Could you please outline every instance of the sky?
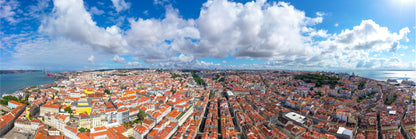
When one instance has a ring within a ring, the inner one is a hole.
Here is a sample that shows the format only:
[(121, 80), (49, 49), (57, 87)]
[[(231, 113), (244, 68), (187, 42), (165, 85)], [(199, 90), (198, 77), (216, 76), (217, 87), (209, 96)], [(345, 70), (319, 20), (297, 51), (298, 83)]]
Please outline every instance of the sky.
[(345, 1), (331, 0), (285, 0), (281, 1), (263, 0), (254, 1), (238, 0), (231, 1), (223, 0), (115, 0), (0, 0), (0, 70), (21, 69), (42, 69), (60, 71), (117, 68), (153, 68), (176, 69), (270, 69), (293, 70), (415, 70), (416, 64), (415, 39), (415, 11), (416, 0), (349, 0)]

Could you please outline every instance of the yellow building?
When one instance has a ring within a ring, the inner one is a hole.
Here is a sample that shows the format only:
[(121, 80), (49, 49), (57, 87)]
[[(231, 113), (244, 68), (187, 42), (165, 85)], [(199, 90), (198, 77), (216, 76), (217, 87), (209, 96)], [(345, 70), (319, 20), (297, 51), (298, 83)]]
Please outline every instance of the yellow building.
[(76, 114), (78, 114), (86, 112), (88, 113), (88, 116), (91, 112), (92, 108), (91, 100), (80, 100), (82, 101), (78, 101), (71, 103), (71, 106), (75, 106), (75, 110)]
[(94, 90), (89, 88), (85, 88), (87, 89), (84, 89), (84, 92), (87, 94), (93, 94), (94, 92)]
[(91, 108), (87, 108), (77, 107), (76, 110), (77, 115), (78, 114), (86, 112), (89, 114), (91, 113)]

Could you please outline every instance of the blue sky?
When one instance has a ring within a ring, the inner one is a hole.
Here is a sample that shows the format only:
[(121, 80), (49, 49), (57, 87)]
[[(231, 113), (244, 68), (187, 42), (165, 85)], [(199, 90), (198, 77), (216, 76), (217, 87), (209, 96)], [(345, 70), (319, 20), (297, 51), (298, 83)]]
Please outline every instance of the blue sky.
[(344, 1), (322, 0), (293, 0), (277, 1), (265, 0), (253, 1), (237, 0), (233, 1), (219, 0), (200, 1), (196, 0), (89, 0), (0, 0), (0, 56), (0, 66), (2, 70), (13, 69), (83, 70), (110, 68), (162, 68), (227, 69), (274, 69), (309, 70), (414, 70), (416, 61), (415, 50), (415, 0), (354, 0)]

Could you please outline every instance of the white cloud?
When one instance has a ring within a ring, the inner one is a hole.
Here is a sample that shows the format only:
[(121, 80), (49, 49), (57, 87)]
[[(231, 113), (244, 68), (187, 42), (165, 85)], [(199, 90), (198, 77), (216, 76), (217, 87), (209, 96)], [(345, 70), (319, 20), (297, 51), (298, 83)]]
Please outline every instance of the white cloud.
[(142, 64), (136, 61), (134, 62), (128, 62), (127, 65), (130, 66), (138, 66)]
[(13, 0), (8, 0), (10, 1), (4, 0), (0, 0), (0, 19), (8, 21), (10, 23), (16, 23), (17, 21), (14, 16), (16, 15), (16, 11), (14, 11), (18, 8), (19, 4), (17, 1)]
[(194, 59), (193, 56), (187, 56), (183, 54), (181, 54), (177, 57), (173, 57), (172, 61), (173, 59), (173, 61), (182, 62), (190, 62)]
[[(42, 68), (53, 70), (94, 69), (99, 67), (98, 65), (92, 66), (90, 60), (91, 58), (95, 62), (105, 62), (101, 59), (108, 59), (109, 57), (93, 50), (91, 46), (76, 42), (70, 40), (62, 37), (51, 40), (48, 37), (38, 36), (27, 37), (23, 36), (18, 43), (13, 40), (17, 45), (14, 48), (14, 52), (10, 52), (11, 55), (9, 63), (2, 63), (1, 65), (6, 67), (10, 67), (14, 69), (30, 68), (33, 69), (42, 69)], [(35, 32), (30, 34), (36, 34)]]
[(340, 25), (337, 23), (335, 23), (334, 26), (337, 27)]
[(324, 37), (322, 38), (328, 37), (327, 30), (319, 30), (317, 31), (313, 31), (309, 33), (309, 36), (312, 37)]
[(29, 9), (26, 14), (25, 12), (24, 15), (26, 15), (36, 19), (43, 17), (41, 16), (46, 16), (44, 11), (49, 7), (49, 4), (50, 0), (37, 0), (37, 4), (35, 5), (31, 5), (30, 4)]
[(54, 0), (54, 8), (52, 16), (43, 21), (39, 29), (40, 32), (48, 34), (54, 36), (60, 36), (70, 38), (74, 40), (89, 44), (90, 45), (95, 46), (99, 49), (109, 53), (123, 53), (127, 44), (117, 26), (107, 27), (107, 29), (102, 28), (98, 27), (92, 19), (90, 14), (86, 11), (82, 0)]
[(98, 8), (94, 6), (95, 7), (91, 7), (90, 9), (90, 13), (96, 15), (100, 15), (104, 13), (104, 11), (103, 10), (99, 10)]
[(88, 59), (89, 62), (93, 64), (95, 64), (94, 59), (94, 55), (91, 55)]
[(322, 12), (316, 12), (317, 17), (318, 16), (323, 16), (327, 14), (323, 12)]
[(170, 1), (170, 0), (154, 0), (154, 4), (157, 5), (164, 5), (172, 3)]
[(399, 40), (408, 40), (406, 36), (410, 32), (407, 27), (400, 30), (400, 34), (394, 33), (390, 33), (387, 27), (382, 27), (377, 24), (371, 20), (363, 20), (359, 26), (354, 26), (352, 30), (347, 29), (342, 31), (340, 34), (334, 36), (334, 40), (332, 45), (334, 45), (339, 48), (347, 50), (358, 50), (379, 51), (386, 50), (390, 49), (392, 52), (400, 48)]
[(116, 63), (125, 64), (126, 62), (126, 60), (124, 58), (117, 55), (115, 55), (112, 59), (112, 61)]
[(199, 47), (194, 47), (193, 54), (199, 57), (203, 57), (210, 56), (219, 58), (226, 57), (230, 55), (239, 58), (251, 57), (260, 58), (267, 60), (278, 59), (283, 59), (287, 56), (292, 56), (295, 58), (305, 57), (314, 55), (314, 48), (305, 43), (308, 38), (302, 35), (302, 28), (322, 22), (322, 17), (318, 17), (314, 18), (306, 17), (304, 12), (296, 9), (293, 6), (283, 2), (269, 4), (264, 1), (248, 2), (244, 4), (235, 2), (216, 0), (210, 0), (204, 4), (197, 22), (201, 36)]
[(117, 12), (119, 12), (130, 8), (130, 3), (126, 3), (125, 0), (111, 0), (113, 4), (116, 9)]
[(169, 57), (175, 57), (174, 53), (178, 52), (187, 55), (186, 51), (191, 50), (191, 48), (187, 49), (190, 39), (199, 39), (199, 33), (196, 27), (193, 19), (185, 20), (178, 17), (178, 11), (174, 9), (168, 8), (166, 11), (166, 18), (162, 19), (144, 19), (140, 18), (136, 20), (134, 19), (128, 19), (131, 25), (131, 29), (126, 32), (126, 37), (131, 48), (129, 50), (133, 55), (138, 56), (146, 62), (150, 63), (169, 60)]
[[(39, 32), (49, 36), (52, 42), (45, 41), (47, 46), (54, 44), (56, 40), (64, 40), (72, 45), (65, 45), (65, 49), (71, 48), (86, 51), (82, 57), (84, 62), (99, 63), (103, 56), (125, 66), (146, 66), (136, 61), (142, 60), (154, 66), (184, 68), (219, 68), (224, 65), (199, 60), (199, 58), (222, 58), (231, 56), (237, 58), (249, 59), (258, 58), (268, 61), (268, 64), (238, 65), (226, 65), (225, 68), (306, 68), (310, 69), (317, 68), (374, 68), (392, 66), (406, 67), (407, 65), (396, 59), (376, 58), (376, 55), (370, 56), (369, 52), (381, 52), (386, 51), (395, 52), (400, 48), (405, 48), (400, 45), (400, 41), (409, 41), (406, 35), (410, 32), (407, 27), (402, 29), (397, 33), (389, 31), (387, 27), (383, 27), (370, 20), (364, 20), (358, 25), (350, 29), (345, 29), (339, 34), (328, 34), (327, 30), (318, 28), (314, 25), (321, 23), (325, 14), (317, 12), (315, 17), (307, 17), (304, 12), (285, 2), (270, 2), (260, 1), (243, 3), (220, 0), (208, 0), (201, 9), (200, 16), (196, 19), (183, 19), (180, 15), (178, 10), (166, 5), (165, 17), (160, 19), (128, 18), (129, 26), (127, 30), (123, 30), (117, 25), (105, 27), (98, 27), (96, 22), (92, 20), (91, 14), (103, 14), (96, 7), (92, 7), (88, 12), (85, 8), (82, 0), (54, 0), (54, 10), (49, 17), (42, 21)], [(129, 9), (129, 4), (122, 0), (112, 0), (117, 12)], [(118, 55), (129, 56), (134, 62), (128, 62)], [(27, 51), (18, 51), (13, 55), (18, 56)], [(89, 47), (87, 49), (81, 49), (73, 44)], [(32, 44), (41, 44), (39, 41)], [(27, 50), (32, 47), (23, 47)], [(120, 17), (123, 21), (126, 17)], [(92, 50), (95, 53), (87, 53)], [(7, 43), (2, 41), (2, 45)], [(113, 58), (109, 57), (110, 53)]]

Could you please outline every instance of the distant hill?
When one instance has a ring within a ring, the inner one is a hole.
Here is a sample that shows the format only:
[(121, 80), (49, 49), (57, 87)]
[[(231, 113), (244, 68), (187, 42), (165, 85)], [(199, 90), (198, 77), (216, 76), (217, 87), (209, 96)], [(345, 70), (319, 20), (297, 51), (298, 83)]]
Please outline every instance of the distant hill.
[(20, 73), (31, 72), (42, 72), (42, 70), (0, 70), (0, 74), (16, 73)]

